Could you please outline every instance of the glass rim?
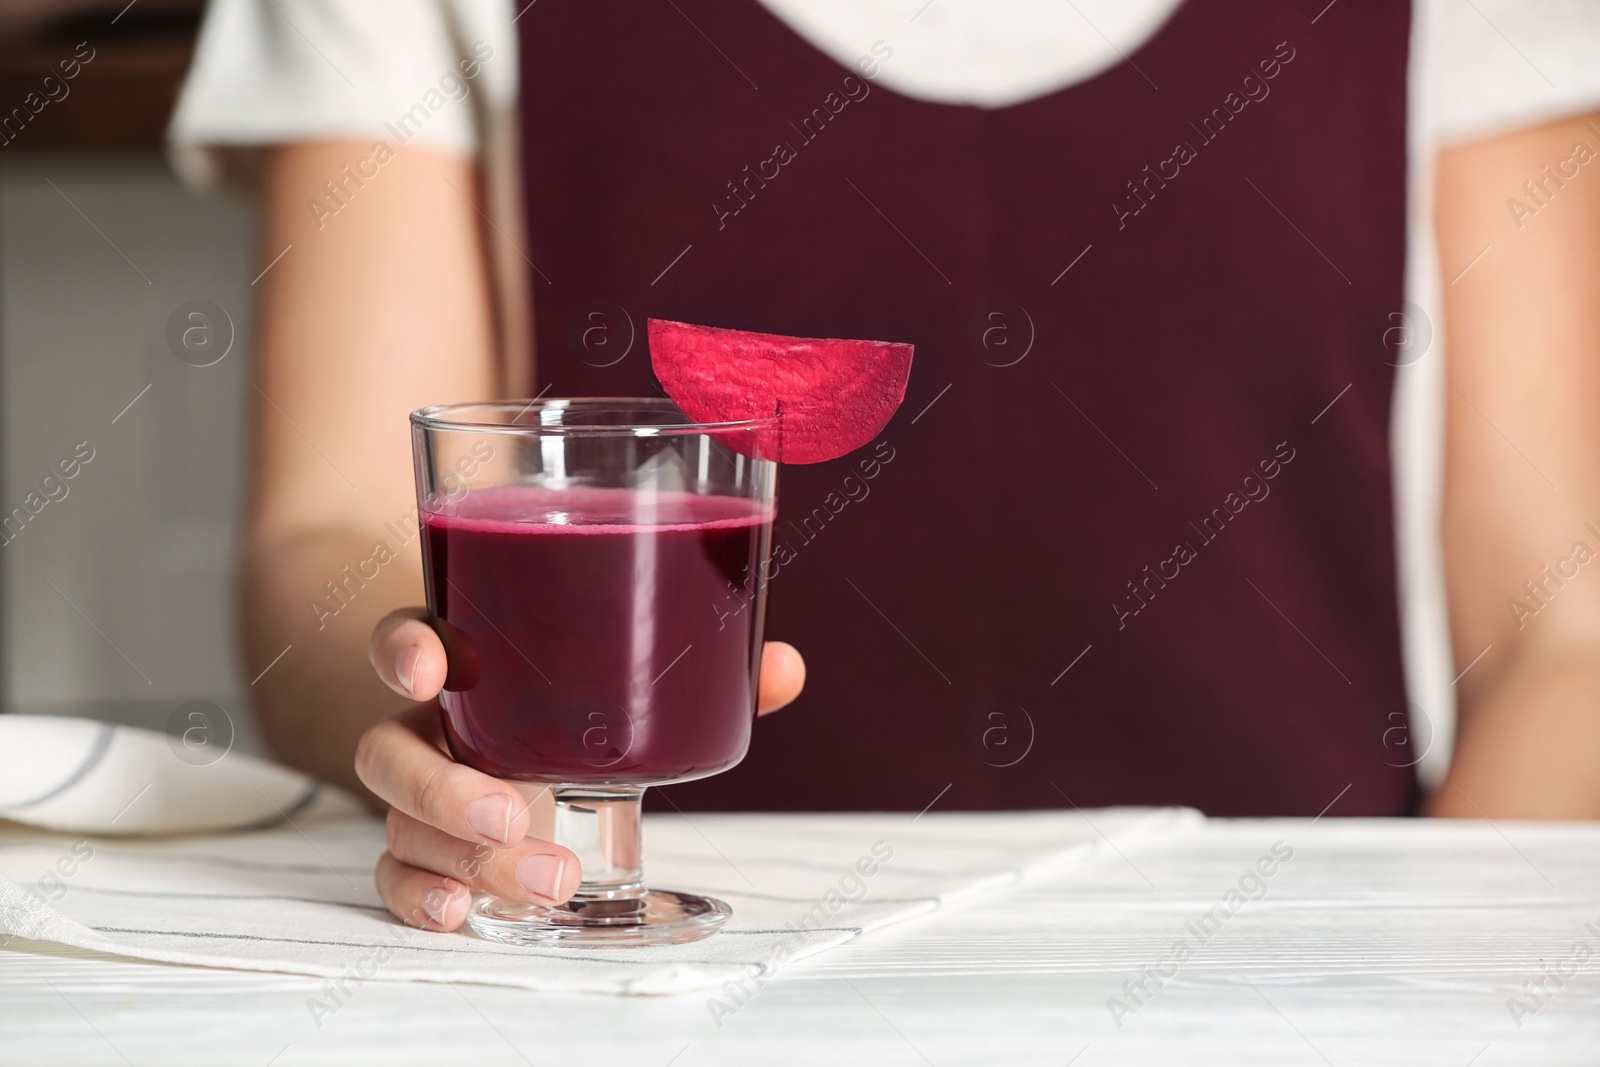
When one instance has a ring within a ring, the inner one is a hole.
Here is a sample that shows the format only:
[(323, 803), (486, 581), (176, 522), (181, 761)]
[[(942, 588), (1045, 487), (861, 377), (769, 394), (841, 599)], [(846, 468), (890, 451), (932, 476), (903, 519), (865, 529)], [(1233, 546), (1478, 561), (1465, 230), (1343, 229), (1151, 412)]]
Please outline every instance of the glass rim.
[[(669, 399), (661, 397), (536, 398), (461, 402), (426, 406), (410, 413), (409, 419), (413, 427), (424, 429), (536, 436), (647, 437), (697, 435), (735, 431), (777, 429), (782, 422), (779, 415), (715, 422), (694, 422)], [(677, 421), (558, 424), (495, 421), (464, 417), (473, 412), (481, 413), (515, 411), (517, 419), (531, 411), (552, 409), (567, 411), (639, 411), (658, 412), (675, 417)]]

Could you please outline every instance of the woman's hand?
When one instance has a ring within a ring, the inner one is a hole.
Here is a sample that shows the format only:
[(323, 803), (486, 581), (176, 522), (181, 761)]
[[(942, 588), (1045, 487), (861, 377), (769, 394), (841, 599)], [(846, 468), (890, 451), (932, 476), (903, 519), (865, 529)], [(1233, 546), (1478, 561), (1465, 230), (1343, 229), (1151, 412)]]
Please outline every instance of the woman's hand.
[[(367, 787), (390, 806), (386, 828), (387, 850), (375, 869), (377, 888), (388, 910), (408, 923), (429, 930), (456, 930), (464, 921), (472, 890), (482, 890), (508, 899), (546, 904), (567, 901), (575, 891), (582, 875), (575, 855), (561, 845), (529, 836), (531, 804), (514, 786), (452, 761), (444, 745), (436, 698), (444, 684), (448, 666), (444, 646), (419, 607), (392, 612), (373, 629), (368, 655), (378, 676), (393, 690), (420, 703), (370, 728), (362, 735), (356, 754), (356, 772)], [(803, 687), (805, 668), (798, 651), (785, 643), (768, 642), (763, 652), (757, 712), (764, 715), (792, 701)]]

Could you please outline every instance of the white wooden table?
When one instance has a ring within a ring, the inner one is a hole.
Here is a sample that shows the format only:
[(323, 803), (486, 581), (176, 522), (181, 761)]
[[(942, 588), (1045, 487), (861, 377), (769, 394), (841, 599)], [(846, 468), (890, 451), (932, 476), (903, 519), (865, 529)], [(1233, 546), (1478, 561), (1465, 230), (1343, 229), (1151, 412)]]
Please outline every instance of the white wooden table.
[[(146, 964), (17, 941), (0, 953), (0, 1064), (115, 1065), (473, 1064), (597, 1063), (649, 1067), (769, 1063), (1010, 1064), (1238, 1063), (1468, 1065), (1600, 1063), (1600, 825), (1346, 821), (1214, 821), (1184, 841), (1160, 841), (877, 933), (785, 971), (717, 1027), (703, 995), (658, 999), (536, 994), (504, 988), (370, 982), (318, 1027), (306, 1002), (324, 991), (314, 979)], [(1196, 937), (1189, 927), (1241, 884), (1252, 899)], [(1245, 873), (1280, 840), (1294, 856), (1257, 884)], [(1171, 976), (1143, 979), (1148, 996), (1132, 998), (1147, 967)], [(1173, 946), (1187, 938), (1193, 957), (1177, 962)], [(1110, 997), (1132, 1009), (1113, 1020)]]

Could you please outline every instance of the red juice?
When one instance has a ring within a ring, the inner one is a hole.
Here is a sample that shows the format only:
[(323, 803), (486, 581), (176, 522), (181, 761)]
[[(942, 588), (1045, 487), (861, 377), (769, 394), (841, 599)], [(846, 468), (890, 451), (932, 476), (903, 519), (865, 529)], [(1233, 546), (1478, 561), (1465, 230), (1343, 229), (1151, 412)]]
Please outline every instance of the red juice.
[(744, 757), (754, 716), (764, 595), (757, 576), (770, 544), (772, 512), (763, 504), (727, 496), (588, 488), (553, 490), (531, 485), (474, 489), (443, 512), (423, 512), (423, 549), (429, 604), (451, 657), (451, 672), (440, 698), (448, 743), (455, 759), (497, 777), (560, 784), (655, 784), (690, 780), (724, 771)]

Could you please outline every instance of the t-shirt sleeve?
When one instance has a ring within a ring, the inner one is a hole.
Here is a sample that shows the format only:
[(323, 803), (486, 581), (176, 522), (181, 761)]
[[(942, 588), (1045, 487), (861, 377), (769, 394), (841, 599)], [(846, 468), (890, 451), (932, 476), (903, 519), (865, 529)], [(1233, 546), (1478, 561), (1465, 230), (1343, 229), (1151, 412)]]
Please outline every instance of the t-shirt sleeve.
[(1461, 142), (1600, 109), (1600, 4), (1593, 0), (1424, 0), (1418, 15), (1423, 21), (1432, 100), (1432, 139), (1439, 144)]
[(167, 132), (168, 153), (181, 178), (203, 188), (250, 179), (251, 148), (297, 141), (347, 139), (418, 145), (467, 156), (480, 150), (489, 125), (484, 117), (512, 106), (516, 90), (517, 59), (510, 0), (209, 0), (192, 63)]

